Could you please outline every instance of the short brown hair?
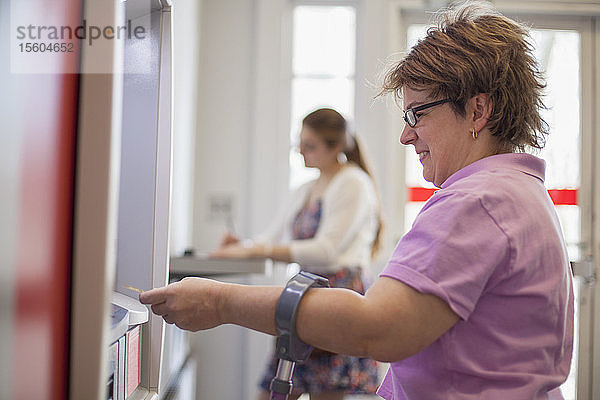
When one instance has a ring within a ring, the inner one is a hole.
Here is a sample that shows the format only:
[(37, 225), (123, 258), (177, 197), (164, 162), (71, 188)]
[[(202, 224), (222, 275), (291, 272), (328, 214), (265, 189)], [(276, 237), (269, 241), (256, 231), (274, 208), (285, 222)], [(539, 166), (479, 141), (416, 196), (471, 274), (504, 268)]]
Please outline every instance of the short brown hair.
[(433, 98), (451, 98), (453, 111), (464, 117), (466, 102), (478, 93), (487, 93), (492, 103), (492, 110), (487, 126), (500, 145), (499, 152), (514, 151), (523, 151), (528, 147), (540, 149), (545, 145), (545, 137), (548, 133), (548, 125), (538, 112), (545, 107), (542, 100), (542, 92), (545, 86), (532, 51), (528, 30), (525, 26), (499, 14), (487, 2), (468, 2), (438, 14), (440, 18), (437, 26), (428, 29), (426, 37), (418, 42), (403, 59), (390, 69), (385, 76), (382, 93), (392, 92), (400, 99), (402, 87), (429, 91)]

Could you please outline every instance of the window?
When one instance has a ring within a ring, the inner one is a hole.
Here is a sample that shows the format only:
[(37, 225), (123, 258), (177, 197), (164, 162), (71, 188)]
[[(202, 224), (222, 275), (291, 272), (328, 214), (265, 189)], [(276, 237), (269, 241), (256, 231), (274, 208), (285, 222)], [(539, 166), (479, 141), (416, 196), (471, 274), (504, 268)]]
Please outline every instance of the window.
[(290, 188), (295, 188), (319, 175), (318, 171), (304, 167), (303, 159), (297, 148), (299, 133), (303, 116), (320, 107), (329, 107), (335, 109), (346, 117), (352, 118), (354, 114), (355, 78), (356, 18), (356, 10), (353, 6), (297, 5), (293, 12), (293, 52), (291, 90), (291, 116), (290, 139), (292, 146), (289, 157), (290, 167)]

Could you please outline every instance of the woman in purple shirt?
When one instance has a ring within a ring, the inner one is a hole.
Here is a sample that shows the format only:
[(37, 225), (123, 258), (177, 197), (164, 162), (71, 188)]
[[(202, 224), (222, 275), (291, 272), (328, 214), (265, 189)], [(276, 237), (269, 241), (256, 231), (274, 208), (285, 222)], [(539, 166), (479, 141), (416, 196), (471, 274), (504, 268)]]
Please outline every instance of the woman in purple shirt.
[[(440, 188), (421, 210), (411, 230), (401, 239), (382, 274), (364, 296), (346, 289), (313, 289), (303, 298), (297, 316), (298, 335), (306, 342), (326, 350), (392, 362), (377, 394), (386, 399), (547, 399), (550, 392), (560, 398), (557, 388), (566, 378), (570, 368), (573, 334), (573, 301), (571, 277), (563, 237), (553, 205), (544, 186), (545, 162), (523, 151), (543, 147), (548, 128), (540, 115), (542, 85), (525, 27), (491, 10), (488, 5), (471, 3), (444, 13), (437, 28), (432, 28), (386, 76), (383, 92), (392, 92), (403, 100), (405, 125), (400, 142), (413, 146), (421, 161), (425, 178)], [(282, 288), (241, 286), (200, 279), (187, 280), (141, 294), (139, 299), (168, 322), (190, 330), (206, 329), (225, 323), (233, 323), (275, 335), (274, 311)]]

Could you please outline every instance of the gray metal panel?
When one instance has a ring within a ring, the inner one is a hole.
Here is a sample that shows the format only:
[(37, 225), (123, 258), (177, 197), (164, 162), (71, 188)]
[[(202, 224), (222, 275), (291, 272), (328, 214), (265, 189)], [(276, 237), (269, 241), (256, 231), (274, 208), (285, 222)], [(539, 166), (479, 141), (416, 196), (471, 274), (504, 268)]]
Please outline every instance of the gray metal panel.
[[(158, 120), (159, 139), (157, 145), (157, 187), (155, 199), (155, 226), (153, 278), (153, 287), (165, 286), (168, 280), (169, 246), (171, 179), (172, 132), (171, 131), (172, 87), (171, 24), (171, 16), (170, 9), (163, 9), (160, 14), (161, 28), (161, 53), (159, 91)], [(150, 338), (151, 342), (149, 352), (150, 360), (148, 371), (149, 384), (152, 390), (157, 390), (160, 396), (163, 362), (165, 353), (164, 342), (164, 322), (160, 316), (152, 315), (150, 324), (151, 330)]]
[[(125, 42), (124, 66), (122, 136), (116, 282), (115, 290), (132, 297), (137, 297), (123, 286), (130, 285), (146, 290), (166, 284), (168, 275), (168, 235), (169, 231), (171, 127), (171, 95), (170, 12), (160, 10), (136, 18), (133, 23), (150, 26), (144, 39), (132, 37)], [(159, 386), (164, 323), (160, 317), (151, 316), (149, 322), (143, 325), (141, 383), (144, 388), (154, 392)], [(126, 73), (131, 71), (143, 73)]]
[(156, 159), (158, 135), (158, 120), (157, 116), (158, 100), (160, 49), (160, 13), (153, 13), (152, 18), (152, 25), (149, 37), (144, 40), (127, 40), (125, 46), (125, 70), (137, 70), (136, 63), (144, 62), (149, 70), (148, 74), (125, 74), (123, 85), (123, 103), (120, 188), (119, 201), (116, 290), (127, 295), (132, 295), (122, 287), (128, 284), (146, 290), (152, 288), (152, 276), (156, 181)]
[(131, 19), (135, 19), (149, 14), (154, 11), (159, 11), (170, 8), (172, 5), (164, 0), (126, 0), (126, 10), (127, 18)]

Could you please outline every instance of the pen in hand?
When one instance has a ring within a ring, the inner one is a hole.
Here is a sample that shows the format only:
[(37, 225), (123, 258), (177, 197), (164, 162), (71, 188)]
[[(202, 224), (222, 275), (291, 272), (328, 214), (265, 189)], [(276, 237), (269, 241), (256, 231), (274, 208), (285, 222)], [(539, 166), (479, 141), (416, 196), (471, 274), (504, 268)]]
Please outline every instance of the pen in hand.
[(237, 235), (234, 221), (232, 216), (230, 212), (227, 217), (227, 227), (226, 227), (229, 232), (230, 235), (234, 237), (237, 237)]
[(236, 232), (235, 224), (230, 213), (227, 218), (227, 225), (226, 229), (227, 231), (221, 241), (220, 247), (238, 244), (240, 240)]

